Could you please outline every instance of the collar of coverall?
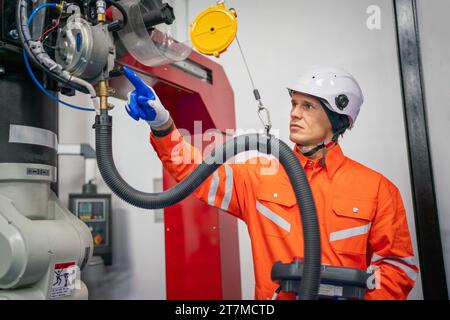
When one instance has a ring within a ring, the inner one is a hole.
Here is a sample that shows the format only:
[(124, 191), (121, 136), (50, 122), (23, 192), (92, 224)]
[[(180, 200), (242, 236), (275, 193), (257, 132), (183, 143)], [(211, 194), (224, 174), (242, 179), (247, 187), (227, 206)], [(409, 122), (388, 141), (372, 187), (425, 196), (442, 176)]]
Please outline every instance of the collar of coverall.
[[(343, 163), (345, 161), (345, 157), (339, 144), (336, 144), (331, 150), (327, 151), (325, 161), (325, 168), (331, 180), (333, 177), (337, 170)], [(301, 163), (303, 168), (306, 168), (306, 166), (309, 162), (313, 163), (313, 166), (317, 166), (322, 168), (321, 163), (322, 159), (321, 158), (314, 161), (309, 159), (298, 151), (297, 145), (294, 145), (294, 151)]]

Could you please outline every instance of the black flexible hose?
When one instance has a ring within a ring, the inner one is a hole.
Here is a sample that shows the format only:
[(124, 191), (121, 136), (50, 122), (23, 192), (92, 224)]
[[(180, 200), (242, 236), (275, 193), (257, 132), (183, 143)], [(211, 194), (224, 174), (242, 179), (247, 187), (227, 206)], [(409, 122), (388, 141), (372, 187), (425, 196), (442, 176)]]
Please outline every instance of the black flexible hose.
[(113, 159), (112, 142), (112, 117), (108, 115), (106, 111), (102, 111), (101, 115), (96, 116), (95, 128), (97, 160), (100, 172), (106, 183), (118, 197), (131, 204), (141, 208), (152, 209), (168, 207), (184, 199), (193, 192), (223, 163), (228, 159), (244, 151), (255, 150), (276, 156), (285, 169), (293, 188), (299, 208), (303, 229), (305, 258), (304, 263), (303, 280), (301, 281), (300, 300), (310, 300), (317, 299), (318, 290), (320, 281), (321, 263), (321, 252), (320, 233), (315, 206), (311, 190), (303, 169), (293, 151), (283, 142), (273, 137), (268, 137), (264, 135), (253, 134), (238, 136), (215, 149), (210, 156), (194, 169), (192, 173), (177, 185), (161, 193), (145, 193), (135, 189), (125, 182), (118, 172)]
[(23, 26), (28, 24), (27, 17), (22, 15), (21, 12), (22, 8), (26, 12), (27, 8), (26, 3), (23, 1), (18, 0), (16, 7), (16, 23), (18, 31), (19, 37), (21, 41), (23, 48), (35, 66), (37, 66), (40, 70), (46, 74), (52, 79), (68, 86), (83, 93), (89, 93), (89, 91), (84, 87), (78, 84), (71, 82), (56, 74), (51, 72), (44, 66), (40, 63), (31, 51), (29, 47), (28, 43), (31, 39), (30, 35), (28, 37), (24, 35)]

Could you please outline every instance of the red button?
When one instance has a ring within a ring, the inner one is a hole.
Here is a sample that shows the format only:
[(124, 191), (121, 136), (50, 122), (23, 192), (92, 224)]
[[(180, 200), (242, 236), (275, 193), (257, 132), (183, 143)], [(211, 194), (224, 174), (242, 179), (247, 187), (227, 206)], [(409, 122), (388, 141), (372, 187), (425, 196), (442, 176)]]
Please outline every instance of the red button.
[(94, 239), (95, 244), (98, 245), (102, 243), (103, 243), (103, 237), (99, 234), (97, 234)]

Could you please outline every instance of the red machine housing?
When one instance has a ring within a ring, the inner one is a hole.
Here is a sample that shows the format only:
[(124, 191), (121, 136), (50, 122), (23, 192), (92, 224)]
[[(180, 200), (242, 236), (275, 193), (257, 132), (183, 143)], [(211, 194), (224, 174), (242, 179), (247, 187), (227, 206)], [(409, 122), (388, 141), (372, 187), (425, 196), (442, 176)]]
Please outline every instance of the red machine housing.
[[(187, 299), (241, 299), (241, 289), (238, 232), (236, 218), (202, 202), (191, 195), (183, 201), (164, 210), (166, 269), (166, 284), (167, 300)], [(234, 94), (222, 66), (193, 51), (189, 58), (189, 62), (207, 71), (210, 75), (209, 80), (201, 79), (173, 65), (167, 65), (155, 67), (146, 67), (128, 55), (118, 62), (131, 67), (153, 86), (165, 107), (167, 107), (177, 127), (188, 130), (194, 136), (194, 121), (201, 121), (202, 133), (209, 129), (216, 129), (224, 133), (226, 129), (235, 129), (235, 117)], [(164, 189), (170, 188), (177, 183), (165, 169), (162, 176)]]

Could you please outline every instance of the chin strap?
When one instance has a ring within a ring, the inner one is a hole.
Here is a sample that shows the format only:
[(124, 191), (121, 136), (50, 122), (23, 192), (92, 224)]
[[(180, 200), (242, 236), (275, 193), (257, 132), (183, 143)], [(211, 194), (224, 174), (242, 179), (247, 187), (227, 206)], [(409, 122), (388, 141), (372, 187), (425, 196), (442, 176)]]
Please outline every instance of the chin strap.
[(341, 134), (346, 130), (342, 130), (334, 134), (334, 135), (329, 142), (325, 143), (325, 141), (313, 148), (307, 151), (304, 152), (301, 150), (306, 148), (298, 145), (298, 149), (300, 153), (301, 153), (306, 157), (310, 157), (320, 150), (322, 150), (322, 157), (321, 164), (322, 168), (325, 167), (326, 154), (329, 148), (330, 148), (336, 144), (337, 144), (340, 133)]

